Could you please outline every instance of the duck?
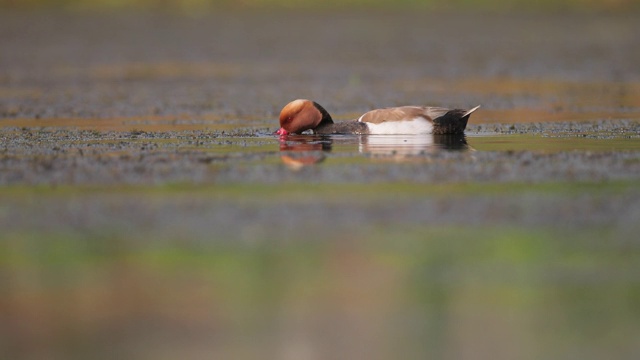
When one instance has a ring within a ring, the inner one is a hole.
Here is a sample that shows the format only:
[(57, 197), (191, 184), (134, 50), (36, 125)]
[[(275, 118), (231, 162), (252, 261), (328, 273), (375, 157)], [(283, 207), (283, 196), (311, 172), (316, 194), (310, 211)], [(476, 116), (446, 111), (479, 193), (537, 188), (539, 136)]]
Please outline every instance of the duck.
[(356, 120), (346, 121), (335, 123), (328, 112), (316, 102), (306, 99), (296, 99), (284, 106), (279, 115), (280, 129), (274, 133), (283, 136), (290, 134), (299, 134), (310, 129), (315, 134), (325, 135), (332, 134), (376, 135), (429, 134), (463, 134), (470, 115), (481, 106), (477, 106), (469, 110), (426, 106), (405, 106), (376, 109), (365, 113)]

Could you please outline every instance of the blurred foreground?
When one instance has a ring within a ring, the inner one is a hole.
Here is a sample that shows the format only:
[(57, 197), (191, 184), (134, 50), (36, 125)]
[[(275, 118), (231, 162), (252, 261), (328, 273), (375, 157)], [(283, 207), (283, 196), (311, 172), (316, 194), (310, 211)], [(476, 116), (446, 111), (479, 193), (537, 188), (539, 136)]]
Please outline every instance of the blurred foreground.
[(0, 306), (0, 347), (4, 357), (14, 359), (93, 359), (224, 358), (318, 359), (326, 358), (563, 359), (567, 357), (633, 359), (640, 353), (640, 302), (638, 224), (640, 197), (637, 182), (632, 185), (578, 186), (439, 186), (427, 193), (418, 186), (371, 185), (365, 190), (358, 186), (227, 186), (175, 189), (67, 190), (1, 194), (0, 272), (2, 276)]

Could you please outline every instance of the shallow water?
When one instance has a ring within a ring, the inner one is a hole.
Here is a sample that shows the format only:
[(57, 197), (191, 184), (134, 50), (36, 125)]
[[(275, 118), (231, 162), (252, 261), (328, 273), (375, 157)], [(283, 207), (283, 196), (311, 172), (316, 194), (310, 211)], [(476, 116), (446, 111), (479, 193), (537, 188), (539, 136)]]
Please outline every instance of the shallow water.
[(546, 134), (484, 134), (476, 133), (461, 135), (381, 135), (359, 136), (340, 135), (330, 136), (317, 136), (305, 135), (284, 137), (279, 139), (281, 151), (302, 152), (320, 150), (327, 152), (334, 152), (334, 145), (338, 152), (357, 156), (357, 154), (375, 156), (393, 156), (398, 158), (415, 156), (442, 151), (526, 151), (548, 153), (567, 151), (593, 151), (597, 152), (610, 151), (640, 151), (640, 135), (632, 132), (614, 134), (603, 132), (601, 133), (573, 134), (562, 133)]

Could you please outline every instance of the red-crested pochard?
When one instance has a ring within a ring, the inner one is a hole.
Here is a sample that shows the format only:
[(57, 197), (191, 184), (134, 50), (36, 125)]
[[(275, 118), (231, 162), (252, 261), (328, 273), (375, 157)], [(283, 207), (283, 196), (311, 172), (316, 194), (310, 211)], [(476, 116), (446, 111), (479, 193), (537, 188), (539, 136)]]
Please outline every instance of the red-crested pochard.
[(287, 104), (282, 110), (279, 117), (280, 128), (275, 134), (286, 135), (290, 133), (295, 133), (299, 134), (310, 129), (316, 134), (462, 134), (466, 126), (469, 116), (481, 106), (468, 110), (421, 106), (408, 106), (396, 107), (373, 110), (366, 113), (357, 120), (334, 123), (328, 112), (318, 103), (304, 99), (297, 99)]

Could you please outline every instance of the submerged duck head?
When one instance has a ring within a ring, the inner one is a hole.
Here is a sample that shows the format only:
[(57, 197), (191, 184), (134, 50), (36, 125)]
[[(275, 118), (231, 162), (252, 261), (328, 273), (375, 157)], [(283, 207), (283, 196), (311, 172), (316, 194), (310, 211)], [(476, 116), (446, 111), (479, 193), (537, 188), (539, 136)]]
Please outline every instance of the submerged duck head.
[(298, 99), (289, 103), (281, 110), (279, 118), (280, 126), (281, 127), (276, 133), (280, 135), (286, 135), (290, 133), (295, 133), (299, 134), (310, 129), (314, 129), (323, 124), (334, 123), (327, 111), (318, 104), (310, 100), (302, 99)]

